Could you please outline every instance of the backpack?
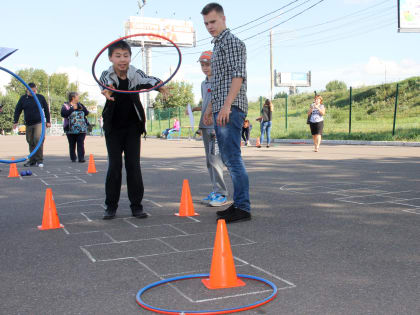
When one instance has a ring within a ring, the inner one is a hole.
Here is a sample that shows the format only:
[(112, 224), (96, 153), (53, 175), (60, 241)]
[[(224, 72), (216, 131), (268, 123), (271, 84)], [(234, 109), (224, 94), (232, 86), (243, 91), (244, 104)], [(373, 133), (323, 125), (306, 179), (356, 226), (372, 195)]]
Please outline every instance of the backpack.
[(68, 118), (69, 125), (68, 129), (68, 133), (72, 134), (87, 133), (88, 126), (87, 125), (84, 113), (82, 110), (77, 110), (73, 112), (72, 112)]

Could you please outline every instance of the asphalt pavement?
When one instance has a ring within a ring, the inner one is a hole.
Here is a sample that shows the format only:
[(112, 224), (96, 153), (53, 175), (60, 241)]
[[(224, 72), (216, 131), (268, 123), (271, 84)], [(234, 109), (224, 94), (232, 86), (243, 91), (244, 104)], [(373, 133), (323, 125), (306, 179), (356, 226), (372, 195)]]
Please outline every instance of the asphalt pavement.
[[(212, 190), (205, 165), (204, 150), (200, 141), (150, 139), (142, 140), (141, 161), (145, 189), (144, 208), (150, 216), (146, 219), (131, 218), (124, 175), (117, 218), (109, 221), (102, 220), (107, 162), (104, 138), (91, 136), (86, 138), (86, 155), (93, 153), (97, 174), (86, 174), (88, 163), (72, 163), (68, 155), (66, 137), (49, 136), (44, 145), (45, 168), (31, 167), (33, 176), (8, 178), (9, 165), (0, 164), (0, 263), (0, 314), (153, 314), (136, 304), (137, 291), (158, 280), (210, 272), (217, 223), (215, 211), (222, 209), (207, 207), (198, 202)], [(278, 293), (274, 300), (256, 309), (245, 311), (240, 314), (420, 314), (420, 148), (395, 146), (321, 145), (320, 152), (313, 152), (312, 145), (302, 143), (276, 144), (269, 148), (243, 147), (243, 156), (249, 175), (253, 220), (227, 225), (236, 272), (264, 278), (277, 285)], [(191, 311), (235, 308), (258, 302), (271, 294), (271, 288), (257, 281), (244, 279), (246, 286), (231, 289), (209, 290), (197, 279), (186, 279), (151, 289), (144, 294), (144, 301), (158, 308)], [(26, 156), (28, 148), (24, 136), (0, 136), (1, 159)], [(40, 231), (47, 188), (51, 188), (60, 222), (65, 228)], [(183, 179), (188, 179), (195, 210), (200, 216), (178, 217)], [(226, 171), (225, 176), (231, 193), (233, 187)], [(19, 172), (25, 169), (21, 162), (17, 165)]]

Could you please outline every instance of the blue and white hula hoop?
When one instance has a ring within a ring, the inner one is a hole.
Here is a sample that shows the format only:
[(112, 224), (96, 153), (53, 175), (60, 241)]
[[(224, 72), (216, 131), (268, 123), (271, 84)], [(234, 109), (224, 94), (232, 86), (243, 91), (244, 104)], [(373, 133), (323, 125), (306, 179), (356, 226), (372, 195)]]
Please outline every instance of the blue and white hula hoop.
[(35, 154), (42, 144), (45, 137), (45, 118), (43, 110), (41, 105), (36, 95), (23, 79), (14, 73), (0, 66), (0, 70), (2, 70), (8, 73), (14, 77), (24, 85), (26, 89), (30, 91), (35, 100), (39, 110), (41, 118), (42, 129), (41, 136), (34, 150), (26, 157), (14, 160), (1, 160), (0, 158), (0, 163), (10, 164), (13, 163), (17, 163), (22, 162), (28, 159), (29, 159)]
[(166, 284), (171, 282), (189, 279), (209, 277), (208, 273), (204, 274), (196, 274), (171, 278), (162, 280), (151, 284), (145, 287), (139, 291), (136, 296), (136, 301), (139, 305), (145, 309), (153, 312), (162, 314), (195, 315), (205, 315), (226, 314), (238, 312), (253, 309), (261, 306), (270, 302), (276, 297), (277, 293), (277, 288), (275, 284), (268, 280), (258, 277), (249, 275), (241, 274), (237, 274), (238, 278), (242, 278), (256, 280), (261, 282), (271, 287), (273, 291), (271, 295), (257, 302), (237, 307), (224, 309), (207, 310), (189, 311), (185, 310), (169, 309), (164, 309), (152, 306), (144, 302), (141, 297), (147, 291), (162, 284)]

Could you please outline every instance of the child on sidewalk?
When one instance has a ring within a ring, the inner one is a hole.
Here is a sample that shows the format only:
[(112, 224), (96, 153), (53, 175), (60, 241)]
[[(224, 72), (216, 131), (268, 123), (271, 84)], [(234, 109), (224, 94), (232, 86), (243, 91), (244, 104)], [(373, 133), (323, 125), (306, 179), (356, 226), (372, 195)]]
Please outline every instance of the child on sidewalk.
[(200, 62), (201, 68), (206, 77), (201, 86), (202, 102), (202, 106), (192, 108), (192, 111), (201, 111), (201, 116), (199, 126), (201, 132), (206, 155), (206, 163), (212, 184), (213, 190), (208, 196), (202, 199), (202, 203), (215, 207), (222, 206), (227, 203), (227, 196), (228, 194), (225, 182), (223, 176), (223, 163), (220, 156), (213, 125), (208, 126), (203, 123), (203, 116), (211, 99), (211, 87), (210, 83), (211, 73), (211, 59), (212, 51), (204, 51), (201, 55), (198, 61)]

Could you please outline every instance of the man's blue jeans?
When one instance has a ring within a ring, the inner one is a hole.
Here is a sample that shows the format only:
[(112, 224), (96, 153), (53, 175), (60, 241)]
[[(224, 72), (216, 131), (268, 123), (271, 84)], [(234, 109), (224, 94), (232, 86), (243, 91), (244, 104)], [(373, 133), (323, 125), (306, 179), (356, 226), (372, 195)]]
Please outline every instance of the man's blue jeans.
[(267, 135), (267, 144), (268, 146), (271, 142), (271, 129), (272, 123), (271, 121), (261, 122), (261, 131), (260, 142), (262, 146), (264, 139), (264, 134), (266, 131)]
[(240, 148), (242, 127), (246, 116), (245, 113), (235, 106), (232, 106), (229, 121), (225, 126), (218, 126), (216, 122), (218, 116), (218, 112), (213, 114), (216, 135), (222, 160), (230, 172), (234, 190), (233, 195), (234, 206), (243, 210), (251, 212), (249, 196), (249, 181), (247, 172), (241, 156), (241, 150)]

